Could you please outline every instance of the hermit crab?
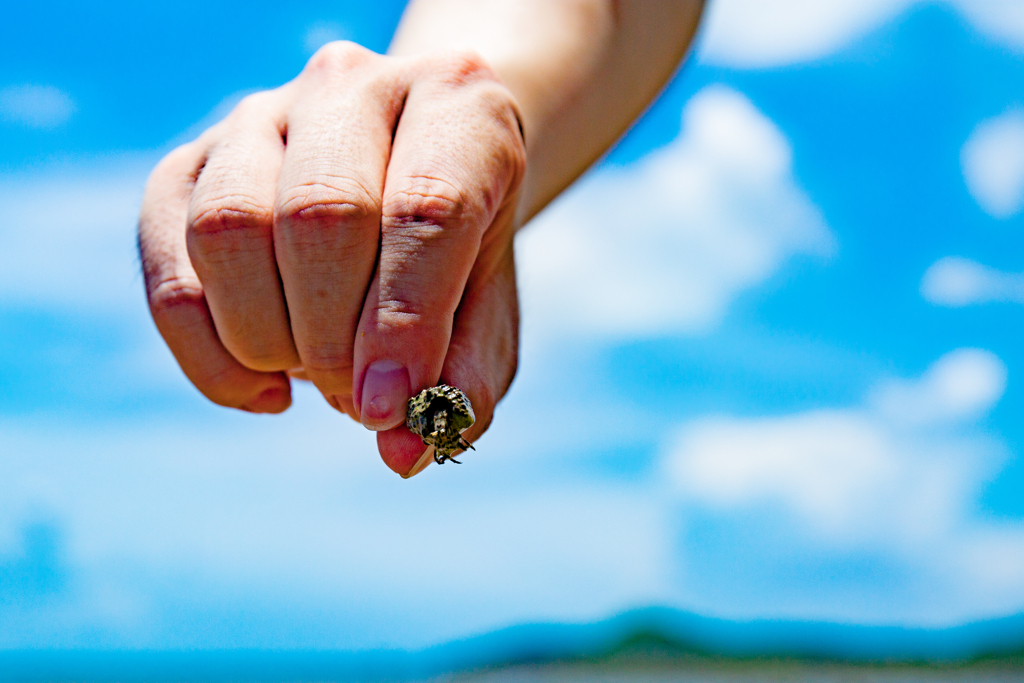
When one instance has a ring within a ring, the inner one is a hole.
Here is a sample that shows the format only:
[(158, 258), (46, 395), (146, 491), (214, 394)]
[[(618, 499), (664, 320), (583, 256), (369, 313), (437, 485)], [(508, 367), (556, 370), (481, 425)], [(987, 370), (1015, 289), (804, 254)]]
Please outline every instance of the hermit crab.
[(448, 460), (460, 464), (452, 455), (458, 449), (473, 449), (472, 445), (460, 435), (475, 423), (475, 417), (470, 401), (463, 391), (453, 386), (443, 384), (428, 388), (409, 400), (406, 421), (406, 426), (421, 438), (425, 444), (434, 446), (434, 461), (441, 465)]

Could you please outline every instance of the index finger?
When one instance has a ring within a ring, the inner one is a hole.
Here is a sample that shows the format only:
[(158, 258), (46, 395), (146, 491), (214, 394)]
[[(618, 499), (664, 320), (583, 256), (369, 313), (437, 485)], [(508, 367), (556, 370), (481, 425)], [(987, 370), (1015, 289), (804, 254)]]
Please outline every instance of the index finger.
[[(426, 62), (422, 76), (414, 80), (396, 131), (384, 189), (379, 263), (366, 298), (356, 337), (354, 359), (355, 399), (363, 424), (374, 430), (390, 429), (404, 422), (406, 404), (411, 395), (437, 383), (447, 353), (455, 312), (484, 240), (510, 240), (514, 196), (525, 168), (525, 153), (514, 99), (478, 57), (467, 54)], [(496, 263), (476, 265), (484, 270), (501, 267)]]

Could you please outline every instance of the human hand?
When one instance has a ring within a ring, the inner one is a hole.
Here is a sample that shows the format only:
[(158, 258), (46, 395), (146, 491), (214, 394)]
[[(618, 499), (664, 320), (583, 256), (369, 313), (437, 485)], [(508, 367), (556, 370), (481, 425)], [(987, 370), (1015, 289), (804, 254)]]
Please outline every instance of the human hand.
[(255, 412), (278, 413), (291, 405), (289, 374), (310, 379), (331, 405), (378, 432), (378, 447), (387, 466), (406, 477), (425, 466), (423, 442), (404, 427), (406, 402), (417, 392), (442, 381), (465, 390), (478, 418), (465, 437), (471, 442), (487, 428), (496, 402), (504, 395), (516, 370), (518, 317), (512, 244), (517, 193), (524, 172), (525, 152), (515, 99), (486, 64), (472, 53), (401, 57), (380, 56), (348, 42), (322, 47), (296, 79), (277, 89), (246, 97), (226, 119), (161, 160), (148, 181), (139, 224), (139, 244), (151, 313), (160, 332), (190, 381), (214, 403)]

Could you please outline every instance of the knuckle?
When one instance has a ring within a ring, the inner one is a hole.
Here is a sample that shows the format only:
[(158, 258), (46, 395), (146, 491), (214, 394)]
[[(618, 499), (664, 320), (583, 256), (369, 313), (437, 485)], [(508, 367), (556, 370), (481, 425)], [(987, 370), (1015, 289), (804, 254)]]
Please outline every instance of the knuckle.
[(316, 345), (302, 350), (302, 366), (309, 375), (316, 375), (351, 376), (353, 368), (353, 356), (351, 347), (342, 345)]
[(347, 71), (364, 64), (371, 60), (376, 54), (367, 49), (350, 41), (333, 41), (321, 47), (309, 60), (306, 69), (311, 72), (323, 72), (330, 73), (342, 71)]
[(497, 80), (496, 74), (484, 59), (476, 51), (468, 50), (453, 50), (442, 54), (429, 57), (431, 69), (440, 81), (451, 86), (463, 86), (481, 80)]
[(196, 169), (205, 159), (205, 149), (199, 141), (191, 141), (177, 147), (165, 155), (157, 164), (151, 172), (147, 180), (146, 189), (146, 195), (148, 200), (154, 195), (161, 195), (168, 185), (173, 185), (182, 178), (194, 179)]
[(273, 217), (271, 208), (261, 205), (256, 199), (241, 193), (220, 195), (200, 199), (191, 207), (188, 222), (188, 231), (198, 235), (216, 234), (220, 232), (254, 228), (268, 228), (272, 225)]
[(429, 305), (423, 297), (409, 296), (393, 296), (379, 299), (373, 308), (378, 325), (395, 330), (403, 330), (429, 320), (425, 314), (429, 311)]
[(223, 138), (232, 125), (232, 116), (229, 114), (204, 130), (194, 141), (206, 151), (213, 149)]
[(357, 181), (349, 179), (333, 179), (329, 181), (318, 181), (288, 188), (281, 193), (276, 211), (276, 220), (280, 223), (311, 223), (325, 222), (348, 224), (357, 224), (368, 223), (379, 215), (381, 203), (367, 188)]
[(410, 224), (432, 223), (447, 226), (456, 223), (465, 217), (470, 207), (466, 191), (455, 183), (441, 178), (424, 175), (407, 177), (403, 186), (391, 192), (385, 201), (383, 209), (383, 221), (389, 227), (399, 227)]
[(262, 93), (252, 93), (247, 95), (246, 95), (239, 100), (233, 109), (233, 113), (248, 113), (262, 108), (262, 105), (265, 100), (261, 97)]
[(452, 314), (437, 298), (437, 293), (429, 283), (414, 282), (391, 288), (373, 304), (370, 316), (372, 323), (371, 330), (378, 338), (412, 339), (419, 352), (427, 356), (437, 355), (444, 356), (450, 336), (452, 324)]
[(260, 91), (245, 96), (236, 104), (231, 113), (232, 118), (248, 119), (254, 115), (258, 115), (268, 110), (275, 96), (273, 91)]
[(184, 166), (191, 166), (197, 158), (203, 157), (203, 148), (197, 139), (180, 145), (167, 154), (159, 163), (153, 173), (157, 173), (157, 169), (165, 173), (168, 169), (176, 170)]
[(194, 278), (178, 276), (151, 284), (149, 296), (149, 303), (152, 314), (158, 324), (171, 313), (183, 307), (190, 307), (205, 306), (205, 300), (202, 287), (198, 280)]
[(526, 153), (519, 107), (510, 92), (499, 83), (493, 83), (475, 90), (473, 108), (487, 117), (500, 142), (496, 151), (503, 161), (511, 165), (512, 169), (520, 173), (525, 169)]

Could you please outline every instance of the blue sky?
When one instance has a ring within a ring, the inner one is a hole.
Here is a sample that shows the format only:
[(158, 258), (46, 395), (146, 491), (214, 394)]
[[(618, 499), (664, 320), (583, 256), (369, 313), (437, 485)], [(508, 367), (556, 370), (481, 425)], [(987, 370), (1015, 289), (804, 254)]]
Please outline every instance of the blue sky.
[(184, 380), (148, 320), (133, 250), (133, 224), (146, 174), (162, 154), (222, 115), (241, 94), (288, 80), (325, 39), (348, 38), (383, 51), (402, 4), (312, 3), (285, 15), (271, 5), (17, 6), (0, 32), (0, 330), (0, 647), (420, 647), (519, 623), (593, 621), (635, 607), (657, 604), (724, 618), (794, 618), (865, 624), (947, 625), (1024, 611), (1024, 356), (1019, 343), (1024, 295), (1024, 20), (1011, 2), (881, 0), (819, 3), (777, 0), (767, 23), (756, 0), (725, 0), (711, 9), (698, 53), (611, 156), (526, 228), (517, 245), (523, 306), (522, 368), (489, 433), (462, 467), (435, 468), (404, 482), (379, 463), (371, 436), (300, 386), (292, 410), (275, 417), (237, 414), (207, 404)]

